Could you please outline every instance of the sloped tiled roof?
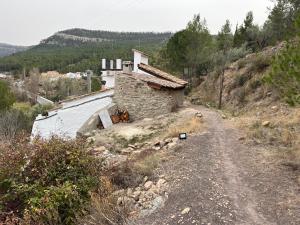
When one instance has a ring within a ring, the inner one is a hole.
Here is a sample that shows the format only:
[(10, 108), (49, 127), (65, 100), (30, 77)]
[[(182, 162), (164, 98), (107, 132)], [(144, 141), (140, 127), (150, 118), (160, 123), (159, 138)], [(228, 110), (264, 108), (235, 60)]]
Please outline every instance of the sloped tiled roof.
[(155, 84), (163, 87), (175, 89), (179, 89), (184, 88), (184, 85), (179, 84), (174, 82), (159, 78), (152, 75), (143, 74), (141, 73), (122, 73), (124, 74), (135, 79), (137, 79), (151, 84)]
[(181, 85), (185, 86), (188, 82), (187, 82), (172, 75), (166, 72), (160, 70), (149, 65), (147, 65), (142, 63), (138, 65), (138, 68), (143, 71), (152, 75), (156, 77), (162, 78), (169, 81), (174, 82)]

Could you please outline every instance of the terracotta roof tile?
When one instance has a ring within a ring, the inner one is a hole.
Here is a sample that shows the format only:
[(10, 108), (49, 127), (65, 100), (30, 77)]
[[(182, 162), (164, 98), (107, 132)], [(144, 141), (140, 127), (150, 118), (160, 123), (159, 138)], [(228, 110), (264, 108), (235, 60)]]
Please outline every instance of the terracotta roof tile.
[(162, 78), (166, 80), (174, 82), (181, 85), (185, 85), (189, 82), (187, 82), (172, 75), (166, 72), (160, 70), (149, 65), (147, 65), (142, 63), (138, 65), (138, 67), (139, 69), (152, 75), (157, 77)]
[(122, 73), (129, 76), (135, 79), (138, 79), (148, 83), (155, 84), (156, 84), (163, 87), (175, 89), (179, 89), (184, 88), (184, 85), (179, 84), (174, 82), (163, 79), (150, 75), (139, 73)]

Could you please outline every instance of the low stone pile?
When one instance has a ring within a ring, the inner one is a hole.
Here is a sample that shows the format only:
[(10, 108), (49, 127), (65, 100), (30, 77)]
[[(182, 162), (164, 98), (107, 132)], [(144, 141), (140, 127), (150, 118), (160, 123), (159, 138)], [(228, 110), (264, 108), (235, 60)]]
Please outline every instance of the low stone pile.
[(114, 193), (118, 198), (117, 204), (121, 207), (126, 207), (132, 214), (136, 213), (141, 215), (141, 213), (145, 214), (150, 213), (158, 208), (162, 205), (164, 201), (167, 197), (167, 192), (168, 185), (166, 179), (160, 178), (156, 183), (151, 181), (145, 176), (144, 182), (136, 188), (131, 188), (119, 190)]
[(143, 144), (137, 143), (133, 145), (130, 145), (126, 148), (121, 150), (120, 153), (123, 155), (137, 155), (143, 152), (143, 151), (150, 150), (158, 151), (161, 150), (169, 150), (173, 148), (177, 145), (178, 141), (178, 138), (168, 138), (166, 139), (161, 141), (157, 141), (152, 143), (151, 142), (141, 143)]

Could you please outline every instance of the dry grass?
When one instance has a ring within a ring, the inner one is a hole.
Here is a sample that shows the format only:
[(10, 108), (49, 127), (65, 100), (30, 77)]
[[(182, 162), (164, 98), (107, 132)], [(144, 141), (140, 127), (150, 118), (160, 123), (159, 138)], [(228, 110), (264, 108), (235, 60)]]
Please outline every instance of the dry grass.
[(194, 133), (200, 131), (203, 126), (203, 121), (201, 118), (195, 117), (191, 117), (193, 118), (186, 119), (177, 123), (173, 124), (167, 128), (165, 136), (168, 137), (178, 137), (180, 133)]
[[(263, 113), (263, 117), (259, 119), (255, 116), (258, 110), (252, 110), (243, 116), (239, 120), (239, 124), (241, 128), (246, 128), (247, 135), (249, 139), (255, 140), (263, 144), (268, 145), (275, 149), (279, 150), (276, 154), (282, 159), (295, 162), (300, 164), (300, 108), (291, 108), (287, 111), (283, 110), (286, 113), (282, 113), (280, 109), (278, 109), (277, 113), (272, 112), (269, 106)], [(261, 123), (266, 120), (270, 121), (270, 126), (264, 127)]]
[(91, 201), (90, 208), (86, 216), (78, 218), (78, 224), (92, 224), (111, 225), (124, 224), (128, 215), (129, 211), (126, 207), (119, 207), (117, 204), (117, 197), (112, 194), (114, 189), (109, 177), (101, 177), (101, 186), (100, 190), (96, 193), (91, 193)]
[(160, 162), (160, 158), (158, 154), (152, 154), (145, 157), (145, 158), (139, 161), (135, 162), (134, 167), (135, 170), (140, 174), (144, 176), (152, 176), (153, 172), (158, 166)]

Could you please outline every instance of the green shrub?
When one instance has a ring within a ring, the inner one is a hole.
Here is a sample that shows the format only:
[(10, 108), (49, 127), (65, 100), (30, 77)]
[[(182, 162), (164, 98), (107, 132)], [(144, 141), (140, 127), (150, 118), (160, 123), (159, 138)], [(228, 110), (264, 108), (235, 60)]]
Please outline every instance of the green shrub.
[(271, 65), (271, 62), (272, 58), (270, 56), (261, 54), (256, 54), (256, 56), (252, 58), (249, 62), (249, 71), (254, 72), (260, 73), (262, 72)]
[(264, 77), (264, 81), (268, 83), (279, 92), (280, 96), (288, 103), (293, 106), (300, 104), (300, 43), (299, 39), (289, 43), (283, 51), (277, 56), (275, 58), (272, 63), (272, 69), (270, 73)]
[(98, 91), (101, 90), (101, 81), (100, 77), (92, 77), (91, 80), (92, 81), (91, 86), (92, 92)]
[(34, 140), (31, 145), (27, 140), (21, 139), (9, 144), (2, 144), (0, 155), (0, 204), (1, 214), (12, 212), (28, 224), (74, 224), (76, 216), (82, 213), (90, 199), (90, 192), (97, 191), (100, 186), (99, 176), (99, 172), (101, 168), (101, 163), (93, 157), (91, 153), (87, 151), (83, 140), (64, 140), (53, 137), (50, 141)]

